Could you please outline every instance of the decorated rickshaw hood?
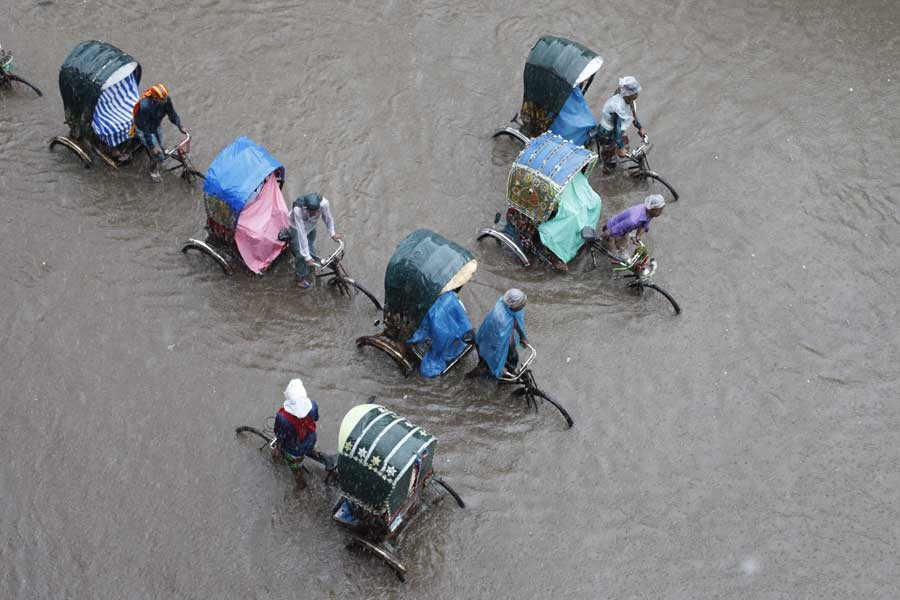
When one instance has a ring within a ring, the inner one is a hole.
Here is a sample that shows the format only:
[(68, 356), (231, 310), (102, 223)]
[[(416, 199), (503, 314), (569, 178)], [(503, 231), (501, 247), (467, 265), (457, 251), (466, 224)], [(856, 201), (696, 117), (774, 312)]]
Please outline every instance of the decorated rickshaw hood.
[(339, 441), (338, 474), (343, 494), (358, 505), (376, 515), (393, 514), (402, 507), (409, 495), (417, 493), (419, 481), (415, 478), (427, 476), (430, 472), (437, 439), (420, 427), (382, 406), (374, 404), (364, 404), (351, 409), (344, 418), (340, 428)]
[(547, 132), (531, 141), (519, 155), (511, 168), (508, 179), (507, 198), (510, 204), (538, 224), (547, 220), (556, 208), (559, 196), (576, 174), (583, 171), (586, 176), (590, 175), (598, 160), (597, 154), (583, 147), (554, 134)]
[(103, 90), (134, 72), (136, 83), (140, 84), (141, 68), (134, 58), (116, 47), (101, 41), (91, 40), (80, 43), (69, 54), (61, 67), (59, 77), (59, 85), (67, 122), (79, 133), (87, 133), (99, 98)]
[(427, 229), (419, 229), (410, 234), (400, 242), (390, 260), (385, 273), (385, 313), (400, 314), (409, 319), (415, 329), (438, 297), (449, 287), (453, 288), (461, 286), (469, 280), (474, 272), (477, 264), (472, 254), (457, 244)]
[(203, 188), (204, 193), (222, 200), (236, 213), (240, 213), (249, 199), (271, 173), (281, 170), (280, 177), (284, 177), (284, 166), (261, 146), (243, 135), (224, 148), (215, 158), (208, 169)]

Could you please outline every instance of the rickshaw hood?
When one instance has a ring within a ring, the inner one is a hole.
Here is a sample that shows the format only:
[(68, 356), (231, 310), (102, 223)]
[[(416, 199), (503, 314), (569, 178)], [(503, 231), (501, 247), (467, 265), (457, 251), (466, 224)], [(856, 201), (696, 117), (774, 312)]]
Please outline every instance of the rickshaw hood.
[(472, 276), (477, 268), (477, 263), (471, 253), (457, 244), (427, 229), (418, 229), (400, 242), (390, 260), (385, 273), (385, 313), (399, 314), (408, 318), (415, 329), (441, 293), (464, 285)]
[(203, 192), (221, 200), (237, 213), (241, 211), (249, 199), (271, 173), (280, 169), (283, 178), (284, 166), (261, 146), (244, 135), (224, 148), (215, 158), (209, 168), (204, 183)]

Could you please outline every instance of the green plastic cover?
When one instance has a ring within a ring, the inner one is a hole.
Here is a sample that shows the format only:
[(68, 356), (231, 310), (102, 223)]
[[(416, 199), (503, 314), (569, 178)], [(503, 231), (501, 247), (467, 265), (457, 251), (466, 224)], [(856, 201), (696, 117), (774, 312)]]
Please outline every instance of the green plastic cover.
[(358, 420), (340, 449), (337, 466), (342, 493), (356, 504), (375, 515), (384, 515), (392, 520), (412, 494), (418, 493), (420, 480), (431, 475), (433, 455), (436, 449), (437, 439), (418, 426), (382, 406), (373, 406)]
[(559, 197), (557, 214), (550, 220), (538, 226), (541, 242), (561, 260), (567, 263), (573, 258), (584, 243), (581, 232), (585, 226), (596, 228), (601, 214), (601, 198), (591, 187), (586, 176), (581, 173), (577, 173)]
[[(66, 121), (77, 135), (90, 135), (94, 109), (101, 94), (103, 86), (112, 74), (125, 65), (136, 62), (134, 58), (112, 45), (95, 40), (80, 43), (70, 52), (60, 70), (59, 79), (60, 91), (64, 106)], [(136, 81), (140, 83), (141, 69), (139, 65), (135, 69)]]
[(523, 124), (522, 130), (525, 135), (534, 137), (546, 131), (569, 97), (579, 75), (589, 62), (598, 56), (595, 52), (576, 42), (564, 38), (547, 35), (540, 38), (531, 49), (524, 69), (524, 97), (520, 115)]
[(402, 315), (414, 330), (438, 297), (444, 287), (466, 265), (474, 259), (471, 253), (457, 244), (427, 229), (419, 229), (410, 234), (399, 243), (388, 264), (385, 275), (385, 316)]

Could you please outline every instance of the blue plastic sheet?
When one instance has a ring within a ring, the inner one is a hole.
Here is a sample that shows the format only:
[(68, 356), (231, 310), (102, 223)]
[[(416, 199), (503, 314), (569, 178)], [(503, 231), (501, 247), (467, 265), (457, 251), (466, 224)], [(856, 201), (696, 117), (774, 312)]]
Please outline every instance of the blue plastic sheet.
[(283, 165), (262, 147), (243, 135), (223, 149), (214, 160), (208, 169), (203, 188), (204, 193), (222, 200), (238, 213), (242, 210), (247, 201), (257, 188), (264, 182), (268, 175), (279, 168), (283, 169)]
[(591, 131), (595, 129), (598, 124), (579, 87), (575, 87), (550, 127), (550, 131), (581, 146), (587, 143)]
[(479, 356), (484, 359), (493, 375), (499, 378), (503, 372), (509, 350), (509, 343), (512, 334), (517, 345), (520, 340), (518, 334), (514, 329), (514, 322), (518, 323), (519, 328), (525, 335), (524, 318), (525, 309), (514, 311), (510, 310), (503, 301), (501, 297), (495, 304), (491, 312), (487, 315), (477, 331), (476, 340)]
[(464, 307), (455, 292), (448, 291), (439, 296), (407, 343), (418, 343), (427, 339), (431, 339), (431, 345), (421, 361), (420, 371), (424, 377), (435, 377), (440, 375), (451, 361), (465, 349), (466, 345), (462, 340), (463, 335), (473, 329)]

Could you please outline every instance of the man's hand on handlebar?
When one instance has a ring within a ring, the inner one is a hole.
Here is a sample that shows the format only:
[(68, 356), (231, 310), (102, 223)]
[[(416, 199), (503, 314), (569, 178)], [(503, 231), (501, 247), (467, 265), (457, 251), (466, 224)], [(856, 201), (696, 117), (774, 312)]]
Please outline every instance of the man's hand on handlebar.
[(342, 239), (342, 235), (337, 233), (335, 233), (335, 234), (331, 236), (333, 240), (338, 241)]
[(190, 130), (186, 127), (181, 126), (177, 128), (182, 134), (187, 135), (189, 131)]

